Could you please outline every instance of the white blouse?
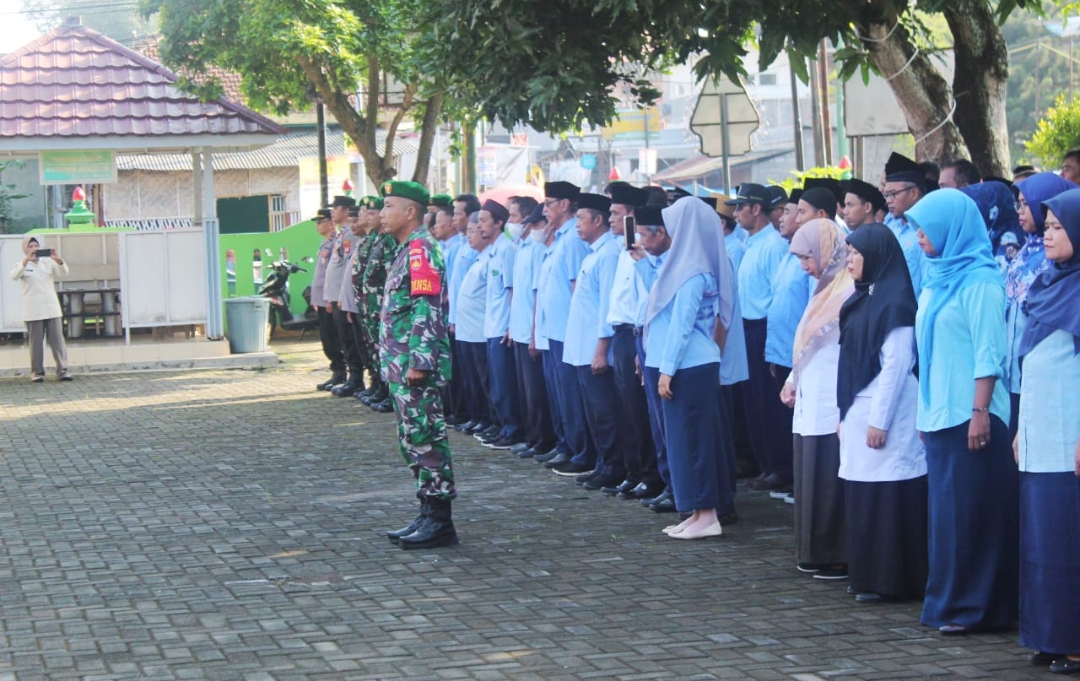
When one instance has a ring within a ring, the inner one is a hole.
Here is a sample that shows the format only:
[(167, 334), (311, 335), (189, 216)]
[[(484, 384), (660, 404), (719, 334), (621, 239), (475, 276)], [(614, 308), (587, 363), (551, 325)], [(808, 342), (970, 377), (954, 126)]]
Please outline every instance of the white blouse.
[(821, 348), (809, 358), (801, 369), (797, 385), (795, 387), (796, 398), (793, 419), (793, 433), (804, 436), (819, 436), (836, 434), (839, 421), (839, 409), (837, 405), (837, 380), (840, 345), (837, 341)]
[(24, 267), (22, 259), (18, 260), (10, 274), (11, 279), (20, 282), (22, 291), (22, 313), (24, 322), (62, 317), (62, 312), (54, 281), (60, 273), (65, 275), (69, 272), (66, 262), (60, 266), (50, 258), (39, 258), (38, 262), (29, 262)]
[[(861, 482), (883, 482), (908, 480), (927, 474), (925, 451), (915, 425), (918, 401), (918, 381), (912, 372), (916, 361), (914, 327), (902, 327), (891, 330), (882, 346), (880, 356), (881, 371), (856, 397), (840, 427), (840, 464), (839, 475), (842, 479)], [(886, 443), (882, 449), (872, 449), (866, 445), (867, 431), (871, 426), (887, 432)]]

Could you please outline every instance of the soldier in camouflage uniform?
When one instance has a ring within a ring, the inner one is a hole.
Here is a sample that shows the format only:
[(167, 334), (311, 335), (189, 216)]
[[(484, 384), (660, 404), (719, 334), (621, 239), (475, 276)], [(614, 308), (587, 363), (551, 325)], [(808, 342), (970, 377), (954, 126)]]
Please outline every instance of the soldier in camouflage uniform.
[(369, 333), (369, 318), (370, 314), (364, 284), (364, 275), (372, 247), (379, 236), (380, 228), (378, 214), (382, 206), (381, 198), (366, 195), (358, 201), (359, 217), (364, 233), (357, 246), (351, 275), (354, 294), (358, 311), (356, 315), (357, 323), (357, 334), (360, 339), (364, 364), (371, 377), (368, 388), (353, 395), (365, 404), (369, 404), (371, 397), (376, 394), (382, 385), (377, 351), (378, 339)]
[(381, 311), (380, 357), (384, 380), (388, 383), (397, 419), (401, 451), (416, 480), (422, 512), (409, 526), (386, 535), (404, 548), (428, 548), (453, 544), (458, 541), (451, 517), (451, 503), (456, 493), (444, 418), (441, 388), (450, 378), (450, 346), (444, 305), (446, 294), (445, 268), (441, 249), (437, 241), (421, 224), (430, 197), (424, 186), (411, 182), (391, 181), (383, 184), (381, 190), (384, 200), (382, 219), (385, 232), (394, 238), (397, 246), (387, 277)]
[(365, 337), (370, 347), (375, 377), (371, 390), (366, 394), (361, 394), (360, 400), (377, 412), (386, 413), (393, 411), (388, 389), (379, 374), (379, 319), (386, 274), (398, 245), (392, 237), (382, 232), (380, 213), (384, 201), (378, 197), (365, 197), (367, 208), (364, 218), (368, 220), (368, 234), (361, 247), (365, 257), (364, 268), (359, 279), (358, 303), (365, 330)]

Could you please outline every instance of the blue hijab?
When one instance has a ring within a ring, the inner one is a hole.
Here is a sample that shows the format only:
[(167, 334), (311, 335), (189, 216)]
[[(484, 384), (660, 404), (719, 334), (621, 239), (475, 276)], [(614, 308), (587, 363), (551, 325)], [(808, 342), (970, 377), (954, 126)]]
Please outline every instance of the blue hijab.
[[(927, 267), (922, 280), (922, 289), (929, 292), (929, 299), (925, 309), (917, 343), (919, 350), (919, 365), (929, 368), (932, 358), (932, 331), (938, 313), (957, 292), (977, 283), (991, 283), (1004, 288), (999, 269), (992, 252), (985, 222), (976, 203), (960, 190), (945, 188), (928, 194), (904, 214), (907, 219), (930, 240), (937, 254), (926, 258)], [(920, 387), (925, 401), (929, 402), (929, 381), (920, 381)]]
[(985, 223), (987, 232), (995, 253), (1000, 245), (1001, 236), (1011, 231), (1019, 240), (1022, 236), (1015, 198), (1011, 189), (1001, 182), (991, 181), (965, 186), (960, 190), (971, 198), (976, 203)]
[(1031, 320), (1021, 341), (1020, 352), (1021, 358), (1056, 330), (1063, 330), (1073, 335), (1075, 353), (1080, 355), (1080, 277), (1080, 189), (1072, 189), (1042, 203), (1043, 209), (1053, 212), (1062, 225), (1074, 249), (1072, 257), (1065, 263), (1054, 263), (1036, 279), (1029, 289), (1025, 308)]
[(1020, 304), (1025, 301), (1029, 288), (1039, 275), (1048, 268), (1049, 264), (1046, 260), (1042, 236), (1045, 229), (1045, 213), (1042, 203), (1067, 190), (1078, 188), (1075, 184), (1052, 172), (1042, 172), (1022, 180), (1015, 185), (1015, 191), (1028, 203), (1036, 228), (1036, 233), (1026, 233), (1022, 248), (1009, 264), (1006, 276), (1006, 295), (1010, 304)]

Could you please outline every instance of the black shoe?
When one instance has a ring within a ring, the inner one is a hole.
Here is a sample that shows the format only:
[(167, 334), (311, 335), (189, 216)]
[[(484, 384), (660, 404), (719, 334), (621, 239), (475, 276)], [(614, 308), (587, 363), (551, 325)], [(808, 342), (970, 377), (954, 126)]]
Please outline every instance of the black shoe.
[(593, 465), (582, 463), (575, 463), (569, 459), (567, 462), (552, 468), (553, 472), (560, 476), (569, 477), (575, 477), (581, 474), (589, 472), (593, 469)]
[(393, 412), (393, 405), (388, 397), (385, 399), (370, 406), (372, 410), (378, 413), (389, 413)]
[(465, 433), (470, 428), (476, 425), (476, 421), (468, 420), (462, 423), (451, 426), (457, 431)]
[(632, 489), (617, 495), (620, 499), (632, 499), (636, 500), (653, 499), (657, 496), (662, 493), (664, 487), (660, 484), (649, 485), (643, 481)]
[(386, 534), (387, 538), (394, 544), (398, 544), (401, 537), (409, 535), (416, 531), (427, 516), (428, 508), (428, 504), (426, 500), (420, 501), (420, 514), (404, 528), (394, 531), (388, 531)]
[(74, 380), (73, 376), (69, 374), (64, 374), (60, 376), (59, 375), (59, 380), (63, 382), (69, 382)]
[(528, 443), (520, 443), (511, 447), (511, 452), (515, 454), (519, 454), (523, 451), (527, 449), (532, 449)]
[(457, 544), (458, 540), (451, 516), (451, 502), (438, 499), (430, 499), (428, 506), (428, 515), (413, 532), (400, 538), (399, 545), (405, 550), (435, 548)]
[(528, 459), (533, 458), (542, 454), (542, 453), (536, 450), (527, 447), (526, 449), (520, 450), (516, 452), (516, 456), (522, 459)]
[(662, 501), (653, 504), (649, 507), (653, 512), (660, 513), (673, 513), (677, 511), (675, 501), (672, 494), (671, 497)]
[(333, 374), (329, 380), (323, 382), (316, 385), (316, 389), (320, 391), (326, 391), (338, 383), (339, 376), (337, 374)]
[(834, 581), (848, 579), (848, 573), (847, 566), (824, 566), (813, 575), (813, 579), (827, 580)]
[(725, 526), (737, 523), (739, 518), (737, 511), (733, 510), (728, 513), (723, 515), (718, 518), (718, 522), (723, 526)]
[(476, 439), (482, 442), (486, 440), (493, 441), (499, 437), (500, 428), (494, 424), (479, 432), (473, 434)]
[(880, 594), (869, 592), (864, 592), (856, 594), (855, 599), (856, 602), (866, 604), (876, 604), (884, 602), (886, 598)]
[(551, 469), (564, 465), (570, 462), (572, 457), (562, 452), (557, 452), (555, 456), (544, 462), (544, 467)]
[(1052, 673), (1063, 674), (1073, 674), (1080, 673), (1080, 661), (1070, 659), (1067, 657), (1061, 657), (1050, 664), (1049, 669)]
[(368, 398), (360, 400), (366, 405), (371, 406), (385, 400), (389, 397), (389, 393), (388, 388), (384, 385), (380, 385), (376, 389)]
[(580, 485), (584, 485), (588, 481), (595, 477), (600, 473), (596, 470), (592, 470), (588, 472), (578, 475), (574, 478), (575, 484)]
[(538, 454), (533, 457), (535, 461), (541, 463), (545, 463), (553, 459), (560, 454), (558, 448), (554, 448), (548, 451)]
[(475, 421), (472, 426), (464, 430), (465, 433), (472, 435), (479, 433), (489, 428), (490, 424), (480, 421)]
[(466, 422), (468, 420), (456, 415), (448, 415), (450, 416), (445, 416), (444, 421), (445, 424), (450, 427), (454, 427), (461, 424)]
[(614, 486), (606, 486), (600, 490), (605, 494), (610, 495), (616, 495), (633, 489), (639, 484), (638, 481), (628, 478), (623, 480), (618, 484)]
[(792, 491), (792, 480), (788, 477), (773, 473), (764, 478), (750, 484), (751, 489), (762, 491)]
[(603, 476), (597, 475), (584, 482), (582, 486), (587, 490), (594, 491), (601, 490), (605, 488), (615, 488), (621, 481), (621, 476)]
[(331, 390), (331, 394), (337, 397), (352, 397), (357, 391), (363, 387), (362, 382), (353, 376), (350, 376), (348, 380), (342, 385), (336, 386)]
[(665, 488), (660, 491), (660, 493), (654, 497), (648, 498), (643, 498), (640, 503), (644, 506), (650, 507), (654, 504), (673, 499), (673, 492)]
[(509, 437), (501, 437), (491, 442), (485, 442), (484, 445), (489, 448), (499, 450), (511, 450), (513, 447), (523, 443), (517, 442), (517, 438)]
[(1048, 666), (1058, 659), (1059, 659), (1060, 655), (1039, 651), (1035, 651), (1029, 655), (1028, 660), (1029, 663), (1036, 666)]

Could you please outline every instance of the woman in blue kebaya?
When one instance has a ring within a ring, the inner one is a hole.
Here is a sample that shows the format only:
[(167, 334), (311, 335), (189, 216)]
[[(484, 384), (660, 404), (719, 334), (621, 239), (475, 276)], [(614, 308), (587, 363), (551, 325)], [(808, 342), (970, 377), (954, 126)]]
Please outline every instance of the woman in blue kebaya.
[(664, 529), (669, 536), (679, 539), (697, 539), (722, 534), (716, 509), (730, 509), (734, 487), (730, 482), (730, 462), (724, 460), (719, 384), (720, 351), (712, 336), (718, 319), (726, 327), (732, 323), (734, 292), (719, 220), (714, 210), (696, 197), (685, 197), (663, 211), (663, 220), (672, 243), (669, 252), (650, 291), (646, 316), (646, 367), (659, 368), (658, 392), (661, 398), (668, 459), (677, 510), (692, 513), (683, 523)]
[(1014, 446), (1021, 475), (1021, 500), (1020, 643), (1036, 651), (1029, 660), (1037, 664), (1048, 664), (1054, 673), (1080, 673), (1080, 420), (1077, 416), (1076, 392), (1080, 381), (1080, 189), (1072, 189), (1042, 203), (1045, 214), (1045, 254), (1051, 265), (1031, 284), (1027, 296), (1028, 325), (1020, 346), (1024, 372), (1021, 393), (1018, 434)]
[(1018, 585), (1018, 478), (1009, 447), (1010, 403), (1004, 380), (1006, 363), (1005, 294), (984, 221), (974, 201), (956, 189), (944, 189), (928, 194), (904, 215), (916, 227), (919, 244), (927, 258), (916, 323), (919, 373), (919, 396), (916, 423), (926, 448), (929, 496), (929, 572), (922, 621), (947, 636), (1008, 627), (1017, 621)]
[(1042, 172), (1020, 181), (1014, 187), (1018, 196), (1017, 205), (1021, 227), (1026, 237), (1018, 254), (1009, 264), (1005, 282), (1007, 303), (1006, 318), (1008, 349), (1008, 388), (1011, 400), (1011, 433), (1015, 435), (1020, 398), (1021, 374), (1019, 348), (1027, 323), (1027, 317), (1022, 311), (1030, 285), (1049, 265), (1045, 255), (1043, 240), (1045, 228), (1045, 214), (1042, 203), (1063, 192), (1076, 188), (1075, 184), (1054, 173)]

